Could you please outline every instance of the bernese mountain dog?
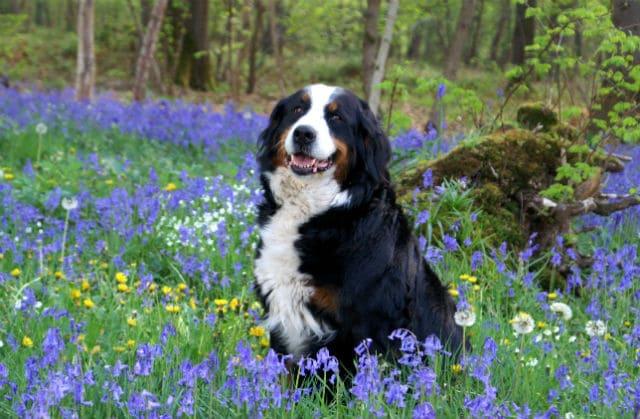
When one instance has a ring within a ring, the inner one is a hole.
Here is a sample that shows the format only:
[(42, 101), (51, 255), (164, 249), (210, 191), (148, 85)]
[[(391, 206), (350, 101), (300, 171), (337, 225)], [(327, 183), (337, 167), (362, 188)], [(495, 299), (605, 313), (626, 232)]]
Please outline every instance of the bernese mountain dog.
[(454, 322), (455, 305), (445, 288), (423, 258), (406, 217), (397, 203), (387, 167), (391, 152), (390, 144), (368, 104), (346, 89), (319, 84), (307, 87), (280, 101), (272, 111), (268, 127), (260, 134), (258, 160), (264, 199), (259, 208), (258, 220), (260, 240), (255, 261), (256, 290), (265, 308), (265, 324), (270, 333), (272, 349), (280, 353), (293, 355), (293, 359), (312, 355), (325, 346), (347, 370), (353, 370), (354, 347), (365, 339), (371, 338), (370, 349), (381, 353), (394, 353), (393, 342), (387, 337), (397, 328), (410, 329), (419, 340), (434, 334), (455, 353), (462, 345), (462, 331)]

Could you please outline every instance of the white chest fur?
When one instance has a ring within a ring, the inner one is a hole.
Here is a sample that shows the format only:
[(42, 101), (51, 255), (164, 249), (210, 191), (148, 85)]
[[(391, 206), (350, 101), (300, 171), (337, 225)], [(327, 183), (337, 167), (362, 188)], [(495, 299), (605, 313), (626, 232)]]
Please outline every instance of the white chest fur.
[(308, 285), (309, 277), (299, 271), (300, 259), (294, 245), (299, 236), (299, 227), (312, 217), (321, 213), (333, 206), (341, 205), (348, 201), (348, 195), (340, 189), (333, 176), (334, 168), (322, 173), (304, 177), (295, 176), (289, 169), (281, 167), (269, 176), (269, 183), (275, 199), (280, 207), (270, 220), (260, 231), (262, 242), (261, 254), (255, 263), (255, 273), (256, 279), (267, 299), (269, 307), (265, 326), (272, 332), (278, 330), (285, 341), (288, 351), (299, 356), (310, 339), (321, 339), (333, 333), (328, 326), (318, 321), (307, 308), (307, 303), (313, 294), (313, 288)]

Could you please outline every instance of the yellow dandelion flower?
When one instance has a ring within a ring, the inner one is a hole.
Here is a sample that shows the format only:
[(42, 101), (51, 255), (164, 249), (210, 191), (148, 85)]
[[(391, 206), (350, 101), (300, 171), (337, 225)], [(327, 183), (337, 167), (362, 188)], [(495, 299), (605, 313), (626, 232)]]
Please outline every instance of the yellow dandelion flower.
[(171, 293), (172, 292), (172, 288), (168, 286), (163, 286), (162, 289), (162, 293), (165, 295), (167, 295)]
[(57, 279), (64, 279), (65, 276), (64, 273), (60, 271), (57, 271), (54, 273), (54, 277)]
[(511, 343), (511, 342), (508, 338), (504, 338), (501, 340), (501, 344), (505, 345), (506, 346), (510, 345)]
[(224, 299), (214, 299), (214, 304), (217, 306), (223, 306), (228, 304), (228, 300)]
[(463, 368), (460, 364), (455, 364), (451, 366), (451, 369), (454, 374), (459, 374), (462, 372)]
[(458, 292), (457, 288), (450, 288), (449, 290), (448, 288), (448, 293), (453, 297), (457, 297), (459, 296), (459, 292)]
[(553, 292), (547, 294), (547, 298), (550, 300), (555, 300), (557, 297), (557, 293)]
[(76, 300), (80, 298), (81, 296), (81, 292), (79, 289), (75, 289), (75, 288), (70, 290), (70, 295), (72, 299)]
[(270, 346), (270, 343), (268, 338), (264, 337), (260, 339), (260, 345), (265, 348)]
[(119, 283), (117, 286), (117, 290), (121, 292), (128, 292), (130, 289), (127, 285), (123, 283)]
[(478, 285), (475, 285), (472, 287), (473, 291), (478, 291), (482, 288)]
[(265, 335), (265, 331), (264, 327), (260, 326), (254, 326), (256, 327), (251, 327), (249, 330), (249, 335), (252, 336), (258, 337), (262, 337)]
[(189, 305), (191, 309), (195, 310), (196, 308), (196, 303), (195, 298), (191, 297), (189, 301)]
[(33, 340), (29, 337), (25, 335), (22, 340), (22, 344), (24, 347), (31, 348), (33, 345)]
[(157, 284), (153, 282), (149, 284), (148, 289), (151, 292), (155, 291), (157, 288)]
[(103, 269), (107, 269), (109, 265), (107, 264), (109, 263), (103, 262), (100, 263), (100, 268)]
[(543, 329), (547, 327), (547, 324), (546, 323), (542, 321), (538, 321), (536, 324), (537, 327), (541, 329)]
[(81, 283), (81, 290), (83, 291), (87, 291), (91, 288), (90, 285), (89, 281), (87, 279), (83, 279)]
[(94, 355), (100, 352), (101, 350), (101, 349), (100, 345), (95, 345), (91, 350), (91, 355)]
[(626, 327), (630, 327), (632, 324), (631, 322), (627, 320), (627, 321), (624, 322), (624, 326)]
[(117, 272), (115, 275), (115, 280), (120, 284), (124, 284), (126, 283), (128, 279), (126, 275), (122, 272)]
[(467, 274), (463, 274), (459, 276), (459, 279), (465, 281), (463, 280), (468, 280), (470, 276)]
[(171, 182), (167, 183), (164, 189), (164, 190), (169, 192), (173, 191), (177, 189), (177, 185), (175, 183)]
[(4, 179), (8, 181), (10, 181), (14, 179), (16, 177), (11, 173), (5, 173), (4, 175)]
[(231, 310), (236, 310), (240, 305), (240, 303), (238, 299), (236, 298), (234, 298), (230, 301), (229, 306)]
[(180, 306), (176, 305), (172, 305), (170, 304), (165, 307), (165, 308), (167, 312), (172, 313), (179, 313), (180, 311)]
[(179, 283), (177, 287), (179, 291), (184, 292), (187, 288), (187, 284), (185, 283)]
[(127, 349), (123, 346), (116, 346), (115, 345), (114, 350), (117, 353), (121, 353), (125, 351)]
[(612, 336), (611, 334), (607, 332), (608, 333), (605, 333), (604, 338), (605, 340), (609, 340), (613, 337)]
[(83, 304), (86, 308), (90, 309), (94, 308), (95, 304), (90, 298), (87, 298), (83, 300)]
[(106, 185), (110, 186), (114, 184), (114, 181), (111, 179), (106, 179), (105, 182)]
[(20, 276), (20, 275), (22, 272), (19, 268), (15, 268), (10, 272), (11, 276), (16, 277)]
[(132, 317), (129, 317), (127, 320), (127, 324), (131, 327), (133, 327), (137, 326), (137, 319)]
[(471, 283), (472, 284), (478, 283), (476, 282), (478, 281), (477, 277), (473, 276), (469, 276), (467, 279), (467, 281)]
[(85, 339), (85, 335), (83, 334), (79, 334), (76, 339), (76, 343), (82, 343)]
[(134, 348), (136, 344), (136, 341), (132, 339), (129, 339), (126, 344), (128, 348)]

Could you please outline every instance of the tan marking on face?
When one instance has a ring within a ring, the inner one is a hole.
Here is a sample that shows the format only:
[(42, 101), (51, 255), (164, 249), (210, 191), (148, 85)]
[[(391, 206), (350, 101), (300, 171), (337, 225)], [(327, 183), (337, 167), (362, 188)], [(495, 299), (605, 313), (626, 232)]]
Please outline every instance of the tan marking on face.
[(334, 138), (334, 143), (336, 148), (335, 161), (334, 163), (336, 168), (335, 175), (336, 180), (340, 182), (344, 181), (348, 174), (349, 152), (348, 146), (345, 142), (338, 138)]
[(334, 112), (336, 111), (338, 107), (338, 103), (334, 101), (332, 102), (330, 102), (327, 106), (328, 111), (330, 112)]
[(333, 287), (328, 286), (321, 287), (316, 286), (314, 292), (311, 297), (310, 301), (313, 306), (323, 311), (335, 314), (337, 313), (339, 307), (338, 294), (337, 290)]
[(273, 158), (273, 163), (275, 167), (285, 166), (286, 161), (287, 157), (287, 153), (285, 147), (285, 141), (290, 129), (286, 129), (281, 135), (278, 141), (277, 151)]
[(309, 93), (304, 93), (302, 96), (302, 100), (307, 103), (310, 102), (311, 99)]

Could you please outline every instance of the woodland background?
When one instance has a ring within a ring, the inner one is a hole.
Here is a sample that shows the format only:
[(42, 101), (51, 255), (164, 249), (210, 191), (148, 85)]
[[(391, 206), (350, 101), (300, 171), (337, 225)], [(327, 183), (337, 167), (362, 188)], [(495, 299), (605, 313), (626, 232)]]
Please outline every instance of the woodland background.
[[(483, 114), (515, 84), (522, 84), (515, 93), (520, 99), (540, 99), (570, 107), (570, 116), (588, 113), (597, 94), (596, 74), (605, 60), (603, 40), (611, 41), (612, 28), (638, 34), (639, 7), (635, 1), (583, 0), (540, 1), (534, 0), (438, 0), (430, 2), (407, 0), (400, 2), (342, 0), (314, 1), (256, 0), (87, 0), (1, 0), (0, 5), (0, 72), (12, 83), (23, 81), (43, 87), (60, 87), (73, 84), (77, 74), (78, 39), (85, 39), (91, 65), (87, 82), (102, 90), (113, 90), (123, 93), (136, 89), (140, 100), (149, 88), (156, 96), (184, 96), (221, 103), (229, 100), (266, 112), (274, 100), (312, 81), (343, 85), (371, 100), (372, 85), (382, 87), (383, 103), (400, 102), (394, 125), (397, 129), (421, 125), (434, 118), (433, 104), (437, 86), (447, 81), (455, 83), (453, 124), (459, 116), (463, 125), (484, 125)], [(388, 59), (381, 52), (386, 24), (397, 7), (388, 38)], [(85, 26), (78, 8), (86, 8), (93, 19)], [(136, 78), (136, 67), (142, 64), (144, 79)], [(638, 64), (637, 50), (633, 64)]]

